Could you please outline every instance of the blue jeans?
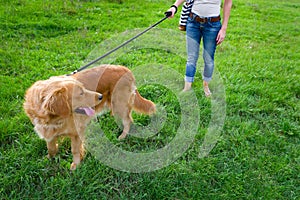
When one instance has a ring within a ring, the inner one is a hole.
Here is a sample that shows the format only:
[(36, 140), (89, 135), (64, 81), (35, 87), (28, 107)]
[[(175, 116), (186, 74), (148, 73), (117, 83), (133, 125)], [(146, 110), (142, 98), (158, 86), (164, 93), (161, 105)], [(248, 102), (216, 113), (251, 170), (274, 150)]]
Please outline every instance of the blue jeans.
[(200, 47), (201, 39), (203, 39), (203, 49), (204, 69), (202, 77), (204, 81), (209, 82), (212, 78), (214, 67), (214, 56), (217, 44), (216, 45), (216, 40), (218, 33), (221, 28), (221, 21), (215, 22), (210, 22), (210, 21), (203, 23), (197, 22), (193, 19), (197, 16), (194, 14), (193, 18), (189, 17), (187, 22), (186, 33), (187, 57), (188, 55), (186, 66), (185, 82), (193, 82), (196, 70), (196, 65), (198, 60)]

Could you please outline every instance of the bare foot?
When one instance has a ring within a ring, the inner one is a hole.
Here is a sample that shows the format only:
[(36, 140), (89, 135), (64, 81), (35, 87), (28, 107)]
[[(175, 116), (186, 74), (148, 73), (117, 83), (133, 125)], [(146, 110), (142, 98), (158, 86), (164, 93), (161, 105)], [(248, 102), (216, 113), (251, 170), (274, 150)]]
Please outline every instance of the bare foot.
[(185, 82), (184, 89), (181, 91), (185, 92), (191, 90), (191, 88), (192, 82)]
[(203, 86), (204, 92), (206, 97), (210, 97), (212, 94), (208, 86), (208, 82), (204, 81), (203, 82)]

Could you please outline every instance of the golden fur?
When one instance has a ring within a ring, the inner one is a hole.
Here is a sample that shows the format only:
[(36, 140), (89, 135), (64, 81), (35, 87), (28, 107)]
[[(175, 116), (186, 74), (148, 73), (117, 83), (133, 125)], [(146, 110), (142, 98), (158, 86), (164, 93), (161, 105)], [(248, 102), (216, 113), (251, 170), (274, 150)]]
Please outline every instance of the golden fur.
[(125, 138), (130, 129), (130, 125), (133, 121), (131, 114), (132, 110), (145, 114), (150, 115), (156, 112), (156, 108), (153, 102), (142, 97), (137, 90), (135, 83), (135, 79), (131, 71), (127, 68), (123, 66), (111, 65), (102, 65), (97, 67), (91, 68), (75, 74), (73, 77), (74, 78), (82, 83), (88, 89), (92, 91), (96, 91), (102, 94), (103, 98), (100, 104), (95, 107), (97, 113), (101, 112), (103, 109), (107, 108), (111, 110), (112, 115), (116, 116), (122, 119), (123, 127), (123, 131), (119, 138), (120, 139)]
[(53, 157), (57, 152), (57, 138), (60, 136), (67, 136), (71, 138), (71, 146), (73, 157), (73, 161), (71, 165), (71, 170), (74, 170), (83, 157), (83, 148), (84, 132), (87, 125), (90, 121), (95, 113), (100, 113), (104, 108), (109, 108), (112, 114), (118, 116), (122, 121), (124, 127), (119, 139), (125, 138), (130, 129), (130, 125), (133, 121), (131, 115), (131, 110), (146, 114), (150, 114), (155, 113), (156, 109), (154, 103), (142, 97), (138, 92), (135, 85), (135, 80), (130, 70), (123, 66), (103, 65), (79, 72), (71, 76), (62, 76), (52, 77), (48, 80), (38, 81), (31, 86), (26, 92), (25, 96), (24, 109), (31, 121), (38, 135), (47, 142), (48, 153), (48, 157)]
[(90, 111), (90, 114), (94, 114), (92, 108), (99, 104), (102, 98), (101, 94), (96, 92), (90, 91), (84, 88), (83, 84), (70, 77), (62, 76), (60, 77), (53, 77), (47, 80), (42, 81), (38, 81), (31, 86), (27, 91), (25, 96), (24, 109), (34, 126), (34, 129), (40, 137), (47, 142), (48, 154), (48, 158), (55, 156), (58, 150), (57, 143), (57, 138), (60, 136), (67, 136), (71, 138), (71, 146), (73, 157), (73, 162), (71, 165), (71, 169), (76, 169), (76, 167), (80, 162), (83, 156), (83, 147), (82, 140), (85, 127), (91, 118), (90, 116), (75, 113), (79, 110), (86, 109)]

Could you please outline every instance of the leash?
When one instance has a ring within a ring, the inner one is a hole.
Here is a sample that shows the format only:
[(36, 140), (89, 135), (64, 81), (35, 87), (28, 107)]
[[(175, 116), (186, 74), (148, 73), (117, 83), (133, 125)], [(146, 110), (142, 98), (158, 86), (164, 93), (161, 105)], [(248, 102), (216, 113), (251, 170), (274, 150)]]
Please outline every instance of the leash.
[(162, 22), (166, 19), (170, 17), (172, 14), (172, 12), (170, 11), (166, 12), (165, 13), (165, 17), (163, 18), (159, 21), (149, 27), (143, 31), (132, 38), (126, 41), (120, 45), (113, 49), (101, 56), (85, 65), (69, 74), (70, 75), (76, 74), (76, 73), (81, 71), (85, 69), (95, 63), (107, 56), (121, 48), (129, 43), (142, 35)]

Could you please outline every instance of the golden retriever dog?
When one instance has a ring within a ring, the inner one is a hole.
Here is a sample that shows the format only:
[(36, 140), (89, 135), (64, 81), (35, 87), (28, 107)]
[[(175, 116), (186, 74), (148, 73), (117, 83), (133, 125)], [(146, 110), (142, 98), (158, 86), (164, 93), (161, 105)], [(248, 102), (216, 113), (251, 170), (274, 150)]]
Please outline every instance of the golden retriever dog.
[(24, 109), (34, 126), (35, 132), (43, 139), (47, 141), (48, 155), (49, 158), (55, 156), (58, 150), (57, 142), (58, 136), (67, 136), (71, 138), (71, 148), (73, 157), (73, 161), (71, 165), (71, 170), (74, 170), (80, 163), (83, 157), (84, 149), (83, 145), (85, 129), (95, 113), (99, 113), (107, 108), (111, 110), (111, 114), (121, 119), (123, 124), (123, 131), (119, 139), (125, 138), (130, 129), (130, 125), (133, 121), (131, 114), (132, 110), (142, 113), (150, 115), (156, 112), (156, 108), (154, 103), (142, 97), (137, 90), (134, 77), (131, 71), (127, 68), (122, 66), (108, 65), (103, 65), (82, 71), (70, 76), (58, 76), (42, 81), (38, 81), (31, 86), (26, 92), (25, 96)]
[(48, 154), (48, 158), (55, 156), (58, 150), (57, 142), (58, 136), (67, 136), (71, 138), (71, 149), (73, 156), (73, 162), (71, 165), (71, 170), (76, 169), (76, 167), (80, 162), (83, 157), (84, 150), (83, 147), (82, 140), (85, 127), (95, 113), (94, 107), (101, 102), (102, 94), (85, 89), (82, 83), (70, 77), (64, 76), (52, 77), (50, 79), (42, 81), (38, 81), (31, 86), (26, 92), (24, 105), (23, 106), (26, 113), (34, 126), (35, 132), (43, 139), (47, 142)]

